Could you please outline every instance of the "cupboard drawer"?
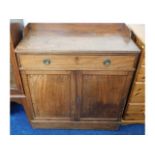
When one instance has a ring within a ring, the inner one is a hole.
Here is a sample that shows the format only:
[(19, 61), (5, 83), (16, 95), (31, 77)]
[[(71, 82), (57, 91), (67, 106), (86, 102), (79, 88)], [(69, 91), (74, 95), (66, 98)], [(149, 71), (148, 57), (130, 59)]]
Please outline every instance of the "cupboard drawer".
[(94, 56), (85, 56), (79, 55), (81, 56), (75, 55), (20, 55), (19, 58), (21, 66), (24, 69), (34, 70), (35, 69), (46, 69), (44, 70), (48, 69), (53, 70), (51, 69), (59, 70), (63, 70), (61, 69), (68, 70), (113, 70), (133, 70), (134, 68), (135, 57), (134, 55), (124, 56), (105, 56), (107, 55), (98, 56), (92, 55)]
[(144, 83), (138, 83), (136, 82), (134, 86), (133, 91), (130, 97), (130, 102), (135, 103), (142, 103), (146, 102), (144, 101), (145, 99), (144, 95), (145, 97), (145, 92)]
[(126, 113), (124, 117), (125, 120), (144, 120), (145, 118), (144, 114), (142, 113), (135, 113), (137, 114), (131, 113)]
[(137, 104), (139, 103), (135, 104), (129, 103), (128, 108), (127, 106), (127, 111), (125, 112), (130, 113), (144, 113), (145, 106), (143, 105), (145, 104)]

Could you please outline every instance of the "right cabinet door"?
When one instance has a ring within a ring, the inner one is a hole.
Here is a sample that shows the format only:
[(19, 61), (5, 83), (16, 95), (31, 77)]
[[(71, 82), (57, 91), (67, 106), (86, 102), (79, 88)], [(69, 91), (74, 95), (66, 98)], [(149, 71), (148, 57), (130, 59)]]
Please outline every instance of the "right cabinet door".
[(119, 120), (123, 111), (124, 105), (125, 107), (125, 102), (128, 92), (132, 76), (132, 73), (130, 73), (122, 71), (82, 71), (80, 75), (79, 73), (78, 80), (78, 99), (80, 100), (79, 105), (79, 119), (82, 120)]

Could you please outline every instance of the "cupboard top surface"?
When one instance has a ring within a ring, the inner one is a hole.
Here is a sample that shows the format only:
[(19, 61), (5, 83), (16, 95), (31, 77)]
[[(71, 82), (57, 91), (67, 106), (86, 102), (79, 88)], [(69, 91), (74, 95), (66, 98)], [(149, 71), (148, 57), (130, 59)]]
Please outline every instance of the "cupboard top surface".
[(140, 51), (140, 50), (134, 42), (130, 37), (130, 32), (128, 28), (123, 24), (28, 24), (28, 25), (25, 29), (26, 34), (24, 38), (19, 44), (16, 49), (17, 54), (18, 53), (81, 53), (94, 53), (98, 52), (99, 53), (136, 53)]

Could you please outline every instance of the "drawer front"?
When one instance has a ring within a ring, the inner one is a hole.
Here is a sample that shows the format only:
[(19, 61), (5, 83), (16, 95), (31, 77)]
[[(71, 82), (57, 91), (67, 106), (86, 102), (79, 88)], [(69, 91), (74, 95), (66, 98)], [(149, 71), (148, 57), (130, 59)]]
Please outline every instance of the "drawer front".
[(144, 113), (144, 108), (145, 110), (144, 104), (135, 104), (129, 103), (128, 108), (127, 106), (127, 111), (125, 112), (130, 113)]
[(141, 65), (145, 65), (145, 57), (144, 53), (142, 53), (141, 60)]
[(124, 117), (125, 120), (144, 120), (145, 118), (144, 114), (140, 113), (135, 114), (133, 113), (126, 113)]
[(137, 82), (145, 82), (145, 67), (143, 66), (141, 66), (138, 72), (136, 79)]
[(133, 91), (130, 97), (130, 102), (135, 103), (144, 103), (145, 101), (145, 96), (144, 98), (145, 94), (145, 90), (144, 83), (138, 83), (136, 82), (134, 86)]
[(21, 66), (24, 69), (34, 70), (35, 69), (42, 69), (49, 70), (47, 69), (53, 70), (51, 69), (58, 70), (63, 70), (61, 69), (68, 70), (95, 70), (133, 70), (134, 68), (135, 57), (134, 55), (126, 56), (86, 56), (64, 55), (20, 55), (19, 58)]

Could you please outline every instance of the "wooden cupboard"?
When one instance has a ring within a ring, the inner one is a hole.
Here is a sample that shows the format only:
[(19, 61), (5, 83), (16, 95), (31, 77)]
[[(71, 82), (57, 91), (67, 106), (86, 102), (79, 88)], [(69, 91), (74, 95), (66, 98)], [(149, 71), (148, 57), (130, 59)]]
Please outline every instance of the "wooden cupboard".
[[(134, 28), (133, 26), (132, 30), (133, 28), (132, 34), (132, 38), (140, 49), (141, 49), (141, 51), (137, 68), (134, 79), (132, 84), (131, 91), (129, 95), (126, 107), (124, 112), (123, 119), (123, 123), (144, 123), (145, 121), (145, 48), (144, 37), (141, 36), (141, 37), (138, 36), (137, 31), (134, 31)], [(136, 27), (135, 27), (136, 30), (138, 28)]]
[(33, 127), (38, 128), (69, 128), (92, 129), (117, 129), (120, 124), (129, 91), (139, 55), (139, 49), (130, 37), (130, 32), (124, 24), (29, 24), (25, 29), (25, 36), (16, 49), (16, 52), (25, 92), (27, 97), (28, 103), (25, 108), (30, 121)]

